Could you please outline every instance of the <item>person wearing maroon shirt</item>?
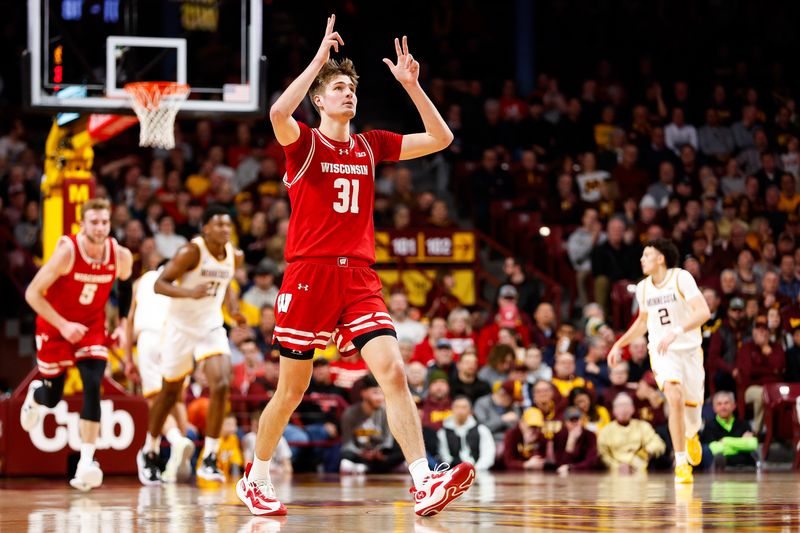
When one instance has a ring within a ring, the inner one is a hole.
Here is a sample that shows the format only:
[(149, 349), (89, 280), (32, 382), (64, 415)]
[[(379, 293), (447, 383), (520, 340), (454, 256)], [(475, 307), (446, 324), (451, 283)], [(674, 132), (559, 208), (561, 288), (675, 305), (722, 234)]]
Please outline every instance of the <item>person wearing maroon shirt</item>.
[(779, 342), (770, 343), (767, 317), (762, 315), (755, 319), (752, 331), (752, 340), (744, 343), (739, 350), (733, 375), (745, 390), (744, 400), (746, 404), (752, 404), (754, 413), (754, 434), (759, 435), (764, 417), (763, 385), (781, 381), (786, 367), (786, 358), (785, 353)]
[(526, 410), (517, 425), (506, 432), (503, 445), (503, 463), (508, 471), (534, 470), (543, 470), (545, 466), (545, 458), (547, 442), (543, 434), (544, 418), (540, 410), (532, 406)]
[(709, 374), (709, 379), (713, 380), (716, 390), (723, 390), (736, 391), (734, 376), (737, 354), (746, 331), (747, 324), (744, 311), (745, 303), (742, 298), (736, 297), (731, 299), (727, 309), (727, 317), (719, 328), (711, 335), (705, 364)]
[(564, 413), (564, 427), (553, 437), (553, 444), (556, 470), (560, 473), (565, 474), (571, 471), (588, 471), (596, 469), (600, 464), (595, 433), (582, 428), (581, 420), (583, 413), (576, 407), (568, 407)]

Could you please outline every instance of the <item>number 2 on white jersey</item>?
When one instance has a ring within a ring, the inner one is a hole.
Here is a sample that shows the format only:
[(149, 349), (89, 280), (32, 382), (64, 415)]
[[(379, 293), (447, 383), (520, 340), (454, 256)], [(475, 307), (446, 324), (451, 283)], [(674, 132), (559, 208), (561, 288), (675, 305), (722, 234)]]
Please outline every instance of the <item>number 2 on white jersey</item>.
[(98, 286), (97, 284), (87, 283), (83, 285), (83, 288), (79, 297), (79, 303), (83, 305), (89, 305), (93, 302)]
[(333, 203), (334, 210), (339, 213), (345, 213), (349, 212), (354, 214), (359, 212), (358, 200), (359, 188), (359, 181), (355, 179), (351, 180), (343, 178), (337, 178), (334, 182), (334, 189), (341, 190), (338, 194), (339, 201)]

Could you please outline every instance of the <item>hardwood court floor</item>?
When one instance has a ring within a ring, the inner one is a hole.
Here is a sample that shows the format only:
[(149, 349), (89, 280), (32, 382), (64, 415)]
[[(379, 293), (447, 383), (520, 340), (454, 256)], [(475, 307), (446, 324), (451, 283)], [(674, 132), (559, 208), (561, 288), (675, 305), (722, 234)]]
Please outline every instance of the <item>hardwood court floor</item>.
[(401, 475), (360, 477), (297, 475), (289, 480), (276, 481), (276, 486), (290, 513), (283, 519), (253, 518), (237, 498), (232, 484), (216, 489), (199, 489), (191, 485), (171, 485), (143, 488), (135, 478), (108, 478), (102, 488), (85, 495), (72, 489), (61, 479), (0, 479), (0, 532), (164, 532), (303, 532), (324, 533), (342, 531), (349, 533), (442, 532), (553, 531), (693, 531), (705, 528), (738, 531), (791, 531), (800, 529), (800, 475), (784, 472), (696, 475), (694, 487), (675, 487), (669, 474), (650, 474), (646, 476), (576, 475), (562, 478), (554, 474), (519, 474), (505, 473), (481, 475), (472, 489), (445, 512), (434, 518), (421, 519), (414, 516), (408, 491), (409, 478)]

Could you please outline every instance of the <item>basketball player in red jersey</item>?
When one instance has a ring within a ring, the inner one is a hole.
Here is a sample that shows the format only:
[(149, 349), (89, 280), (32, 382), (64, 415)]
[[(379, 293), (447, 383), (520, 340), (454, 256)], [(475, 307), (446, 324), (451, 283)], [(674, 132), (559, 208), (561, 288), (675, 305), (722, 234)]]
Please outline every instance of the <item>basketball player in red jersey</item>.
[[(255, 515), (286, 515), (286, 509), (277, 498), (269, 477), (269, 463), (282, 431), (310, 383), (314, 348), (323, 348), (332, 337), (343, 356), (359, 351), (385, 393), (389, 425), (407, 460), (414, 484), (415, 513), (426, 517), (438, 513), (468, 489), (475, 477), (472, 465), (462, 463), (451, 470), (431, 472), (427, 463), (418, 413), (409, 391), (394, 328), (382, 296), (380, 279), (369, 266), (375, 262), (373, 216), (375, 167), (381, 161), (395, 161), (421, 157), (446, 148), (454, 136), (418, 83), (419, 65), (409, 52), (406, 37), (395, 41), (397, 61), (383, 60), (414, 102), (426, 132), (403, 136), (383, 130), (351, 135), (350, 122), (356, 114), (358, 77), (350, 60), (329, 61), (330, 49), (337, 51), (344, 41), (334, 29), (335, 16), (330, 16), (322, 44), (310, 65), (286, 90), (271, 108), (270, 119), (277, 139), (286, 152), (287, 172), (284, 179), (293, 209), (284, 253), (288, 264), (276, 303), (276, 323), (274, 338), (282, 356), (277, 391), (264, 410), (259, 425), (254, 461), (237, 484), (237, 494)], [(319, 129), (312, 129), (291, 117), (307, 93), (322, 117)]]
[[(66, 368), (76, 365), (82, 378), (84, 399), (79, 426), (81, 441), (80, 457), (75, 476), (69, 483), (78, 490), (88, 491), (102, 485), (103, 473), (93, 457), (100, 427), (100, 388), (108, 357), (108, 349), (105, 342), (105, 306), (115, 280), (120, 279), (120, 317), (127, 316), (131, 300), (131, 280), (132, 254), (110, 237), (110, 203), (103, 199), (92, 199), (82, 206), (81, 230), (77, 235), (61, 237), (52, 256), (38, 272), (26, 290), (26, 301), (37, 314), (36, 333), (38, 369), (45, 379), (32, 381), (20, 414), (21, 427), (30, 432), (40, 420), (40, 406), (54, 408), (62, 398)], [(112, 336), (120, 345), (124, 345), (125, 317)]]

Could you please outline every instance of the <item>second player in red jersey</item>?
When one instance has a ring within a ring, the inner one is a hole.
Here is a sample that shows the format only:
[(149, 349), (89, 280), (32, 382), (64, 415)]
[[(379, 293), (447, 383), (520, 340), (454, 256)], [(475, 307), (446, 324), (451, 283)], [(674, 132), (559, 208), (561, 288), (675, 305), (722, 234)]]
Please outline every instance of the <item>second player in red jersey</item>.
[[(395, 40), (396, 62), (384, 59), (392, 74), (412, 99), (426, 131), (405, 136), (381, 130), (352, 135), (350, 124), (356, 113), (358, 76), (350, 60), (330, 61), (330, 49), (337, 51), (344, 42), (334, 29), (335, 17), (329, 17), (326, 34), (313, 61), (277, 100), (270, 110), (270, 118), (277, 141), (285, 148), (288, 169), (284, 179), (292, 205), (285, 255), (288, 264), (276, 303), (276, 324), (274, 338), (282, 356), (277, 390), (262, 413), (258, 430), (254, 461), (237, 484), (237, 494), (254, 515), (278, 515), (287, 513), (270, 483), (269, 462), (288, 419), (300, 402), (311, 378), (313, 350), (334, 340), (343, 356), (359, 351), (385, 394), (388, 424), (404, 455), (412, 477), (415, 513), (425, 516), (435, 515), (467, 490), (474, 480), (474, 468), (465, 462), (449, 470), (432, 472), (428, 467), (417, 410), (409, 390), (393, 324), (382, 296), (380, 279), (370, 265), (375, 261), (373, 215), (375, 165), (382, 162), (418, 158), (442, 150), (452, 141), (452, 133), (418, 82), (419, 64), (409, 53), (406, 38)], [(320, 127), (314, 130), (291, 117), (307, 92), (321, 116)], [(365, 466), (378, 458), (365, 456), (352, 458)]]
[[(86, 492), (101, 485), (104, 474), (93, 457), (100, 426), (100, 388), (108, 357), (105, 332), (105, 307), (114, 282), (120, 279), (120, 316), (126, 317), (131, 299), (130, 279), (132, 263), (131, 253), (110, 237), (110, 204), (104, 199), (93, 199), (82, 205), (81, 231), (77, 235), (60, 239), (52, 256), (38, 272), (26, 290), (26, 300), (37, 314), (36, 340), (38, 367), (45, 379), (32, 381), (20, 413), (20, 425), (28, 432), (41, 422), (40, 407), (54, 408), (62, 398), (66, 368), (77, 365), (82, 380), (84, 401), (80, 416), (81, 456), (71, 486)], [(124, 343), (124, 317), (112, 337), (122, 346)]]

